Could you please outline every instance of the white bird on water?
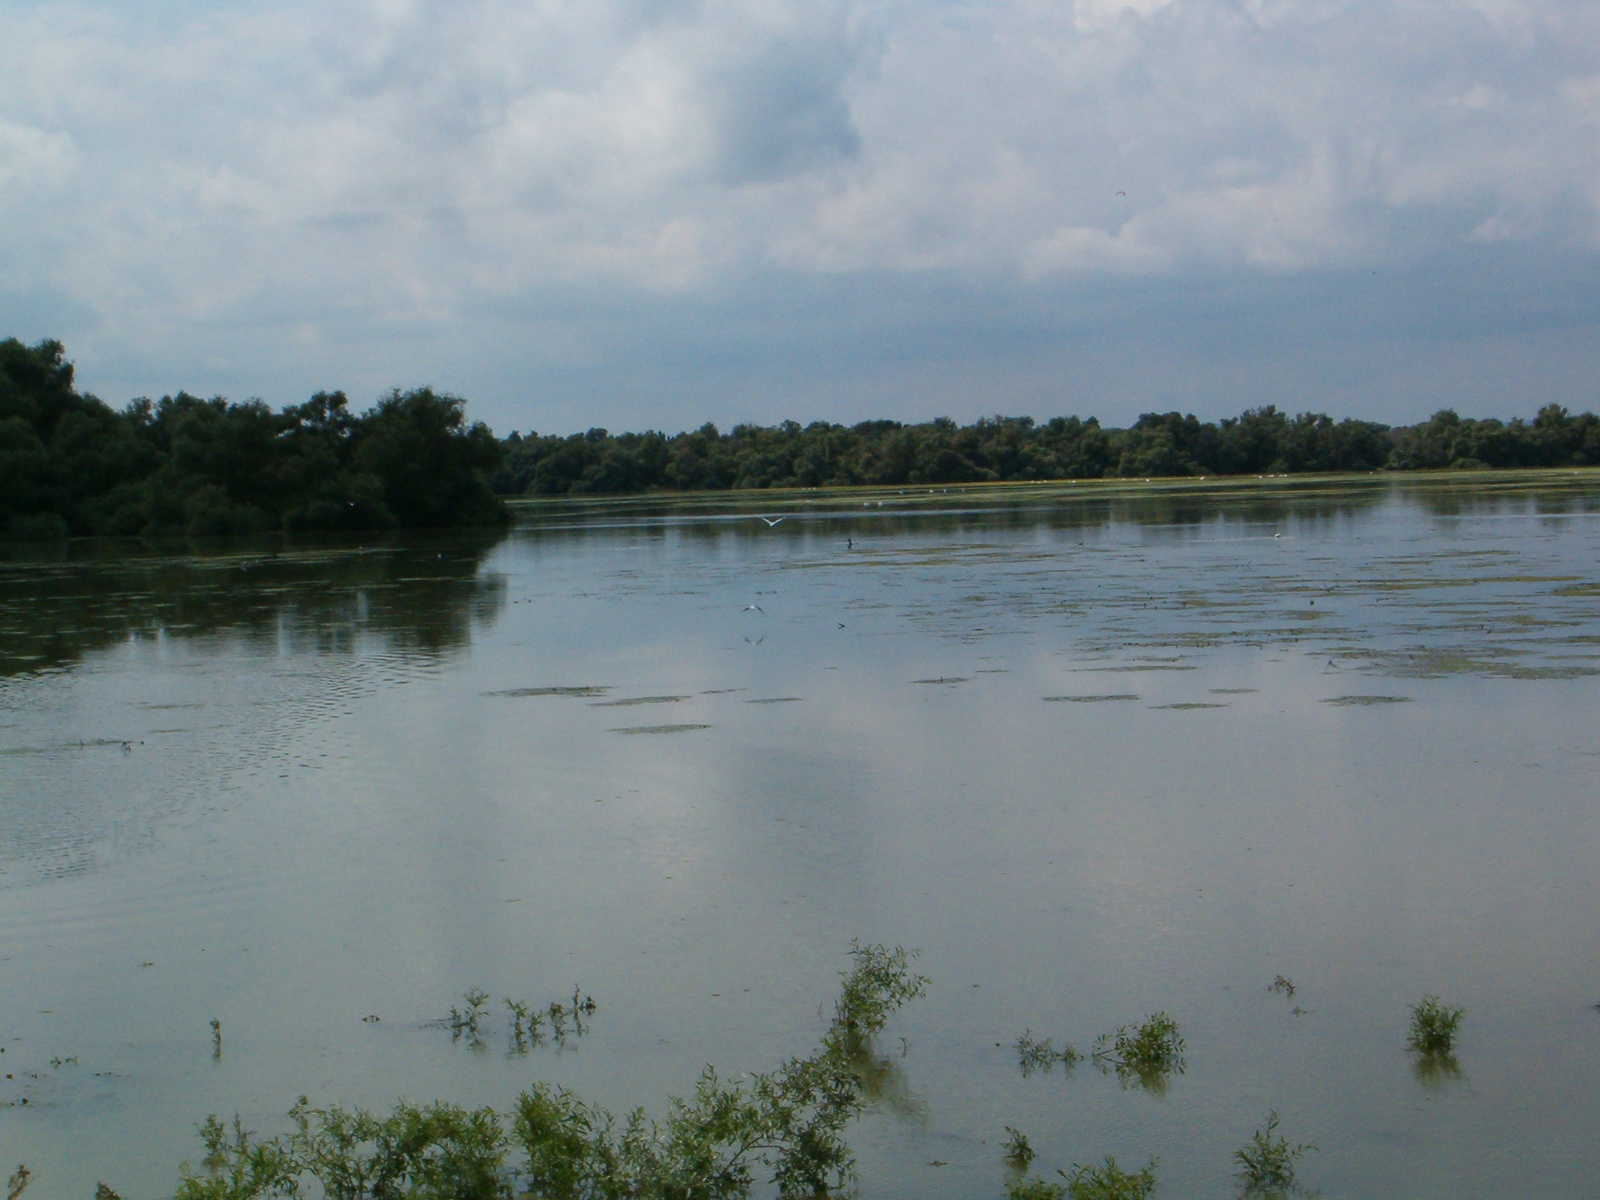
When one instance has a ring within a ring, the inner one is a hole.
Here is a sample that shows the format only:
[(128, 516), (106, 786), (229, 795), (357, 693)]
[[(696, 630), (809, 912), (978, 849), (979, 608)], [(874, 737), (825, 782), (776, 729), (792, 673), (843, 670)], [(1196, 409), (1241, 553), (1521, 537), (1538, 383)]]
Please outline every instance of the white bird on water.
[(759, 519), (763, 520), (769, 528), (775, 526), (783, 521), (785, 518), (780, 516), (780, 517), (774, 519), (761, 516)]

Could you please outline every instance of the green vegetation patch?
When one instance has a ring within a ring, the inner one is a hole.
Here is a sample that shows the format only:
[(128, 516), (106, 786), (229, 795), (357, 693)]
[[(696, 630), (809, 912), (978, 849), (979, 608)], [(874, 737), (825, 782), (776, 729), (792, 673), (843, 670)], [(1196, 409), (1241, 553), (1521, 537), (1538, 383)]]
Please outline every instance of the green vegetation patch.
[(61, 343), (47, 340), (30, 347), (9, 338), (0, 344), (0, 538), (53, 539), (71, 535), (212, 536), (309, 531), (357, 531), (505, 523), (510, 513), (488, 484), (505, 453), (501, 443), (483, 423), (466, 424), (464, 400), (425, 388), (391, 392), (365, 413), (353, 413), (343, 392), (319, 393), (303, 404), (276, 411), (257, 400), (236, 403), (179, 392), (153, 402), (143, 398), (118, 411), (77, 389)]
[(612, 689), (607, 686), (546, 686), (508, 689), (483, 693), (487, 696), (511, 698), (542, 697), (596, 698), (606, 696)]
[(1045, 702), (1060, 703), (1089, 703), (1127, 701), (1136, 701), (1140, 699), (1138, 694), (1127, 693), (1113, 694), (1072, 695), (1047, 696), (1042, 698)]
[(1411, 1021), (1407, 1044), (1414, 1051), (1427, 1057), (1444, 1057), (1452, 1053), (1459, 1026), (1465, 1014), (1465, 1008), (1445, 1006), (1436, 995), (1425, 995), (1420, 1002), (1411, 1008)]
[(1156, 1012), (1139, 1024), (1122, 1026), (1113, 1034), (1106, 1034), (1097, 1039), (1092, 1056), (1095, 1063), (1104, 1072), (1114, 1072), (1125, 1086), (1133, 1083), (1155, 1093), (1163, 1091), (1173, 1074), (1183, 1074), (1185, 1069), (1185, 1043), (1177, 1022), (1165, 1012)]
[(614, 728), (607, 731), (627, 735), (657, 735), (676, 734), (711, 729), (712, 724), (696, 723), (679, 723), (632, 727)]
[(1154, 664), (1138, 664), (1123, 666), (1091, 667), (1073, 668), (1080, 672), (1118, 673), (1133, 672), (1168, 671), (1191, 671), (1199, 669), (1193, 665)]
[(1156, 1186), (1155, 1168), (1158, 1160), (1153, 1159), (1141, 1170), (1129, 1172), (1120, 1167), (1113, 1156), (1108, 1156), (1103, 1165), (1075, 1164), (1071, 1172), (1057, 1171), (1066, 1182), (1058, 1184), (1037, 1176), (1012, 1181), (1007, 1190), (1008, 1200), (1130, 1200), (1148, 1200)]
[(661, 695), (657, 696), (628, 697), (600, 702), (591, 707), (620, 707), (674, 703), (689, 699), (688, 695)]
[(1291, 1145), (1286, 1138), (1278, 1134), (1279, 1118), (1276, 1111), (1271, 1111), (1263, 1128), (1256, 1130), (1247, 1144), (1234, 1153), (1234, 1159), (1239, 1164), (1237, 1174), (1246, 1195), (1282, 1195), (1297, 1186), (1297, 1163), (1307, 1152), (1315, 1152), (1317, 1148), (1311, 1144)]
[(913, 952), (854, 943), (832, 1022), (814, 1053), (731, 1083), (708, 1066), (688, 1098), (673, 1098), (659, 1120), (640, 1107), (622, 1118), (560, 1086), (539, 1082), (519, 1096), (510, 1112), (400, 1101), (388, 1115), (336, 1105), (316, 1109), (303, 1096), (290, 1112), (292, 1132), (260, 1140), (235, 1118), (231, 1129), (213, 1115), (199, 1128), (206, 1153), (199, 1168), (184, 1164), (176, 1200), (251, 1200), (319, 1194), (341, 1198), (408, 1197), (418, 1200), (507, 1200), (522, 1194), (557, 1200), (621, 1200), (638, 1197), (744, 1200), (763, 1177), (781, 1198), (833, 1195), (848, 1189), (855, 1176), (854, 1159), (842, 1134), (866, 1106), (863, 1064), (875, 1058), (874, 1040), (897, 1009), (923, 992), (928, 980), (910, 970)]
[(1319, 703), (1335, 706), (1371, 706), (1412, 702), (1412, 697), (1369, 694), (1351, 694), (1325, 699)]
[(1081, 1054), (1069, 1043), (1057, 1050), (1050, 1038), (1034, 1039), (1030, 1029), (1025, 1029), (1024, 1034), (1020, 1036), (1014, 1046), (1022, 1074), (1026, 1077), (1037, 1071), (1048, 1073), (1059, 1064), (1069, 1070), (1081, 1060)]

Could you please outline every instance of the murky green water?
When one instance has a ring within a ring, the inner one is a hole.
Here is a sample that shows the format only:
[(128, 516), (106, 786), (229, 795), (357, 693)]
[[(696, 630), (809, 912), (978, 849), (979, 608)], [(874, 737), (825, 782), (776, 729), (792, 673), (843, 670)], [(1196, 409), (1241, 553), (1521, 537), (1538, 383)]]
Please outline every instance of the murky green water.
[[(1113, 490), (1070, 486), (989, 497), (950, 493), (674, 506), (616, 503), (540, 509), (502, 539), (431, 538), (384, 546), (231, 546), (205, 556), (77, 548), (50, 559), (13, 547), (0, 562), (0, 1167), (29, 1164), (35, 1197), (87, 1197), (101, 1179), (131, 1199), (169, 1194), (208, 1111), (271, 1133), (299, 1094), (385, 1106), (397, 1096), (504, 1105), (534, 1078), (556, 1079), (620, 1109), (687, 1090), (702, 1063), (758, 1071), (815, 1043), (851, 938), (919, 946), (933, 988), (892, 1027), (899, 1074), (855, 1133), (865, 1197), (999, 1197), (1005, 1125), (1029, 1133), (1045, 1174), (1078, 1160), (1159, 1158), (1160, 1197), (1233, 1195), (1231, 1154), (1274, 1108), (1292, 1139), (1317, 1143), (1302, 1178), (1331, 1197), (1575, 1197), (1600, 1187), (1600, 477)], [(1081, 1065), (1023, 1076), (1011, 1046), (1024, 1030), (1077, 1045), (1161, 1008), (1188, 1038), (1187, 1070), (1159, 1097)], [(545, 1004), (581, 988), (599, 1002), (586, 1036), (514, 1054), (499, 1014), (476, 1049), (429, 1024), (472, 986)], [(1467, 1007), (1455, 1077), (1420, 1077), (1404, 1047), (1409, 1005), (1427, 992)]]

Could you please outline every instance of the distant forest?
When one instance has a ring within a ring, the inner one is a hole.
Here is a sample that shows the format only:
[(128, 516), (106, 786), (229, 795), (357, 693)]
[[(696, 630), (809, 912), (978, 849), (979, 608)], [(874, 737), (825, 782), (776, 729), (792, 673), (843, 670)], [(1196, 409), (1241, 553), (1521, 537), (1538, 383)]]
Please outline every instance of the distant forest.
[(1466, 419), (1447, 409), (1418, 426), (1398, 427), (1309, 413), (1291, 417), (1269, 405), (1212, 424), (1176, 413), (1143, 415), (1128, 429), (1103, 428), (1094, 418), (1058, 417), (1038, 425), (1032, 418), (996, 416), (964, 427), (944, 418), (918, 424), (881, 420), (846, 426), (817, 422), (803, 427), (792, 421), (773, 427), (738, 425), (725, 434), (711, 424), (676, 436), (652, 432), (613, 435), (601, 428), (566, 437), (512, 434), (492, 486), (501, 494), (539, 496), (845, 485), (874, 485), (1393, 470), (1584, 466), (1600, 464), (1600, 418), (1547, 405), (1532, 422)]
[(691, 432), (611, 434), (602, 428), (568, 436), (514, 433), (504, 440), (465, 417), (465, 401), (427, 388), (392, 392), (364, 413), (353, 413), (343, 392), (319, 393), (303, 404), (276, 411), (260, 401), (233, 402), (187, 395), (135, 400), (120, 411), (78, 390), (60, 342), (0, 341), (0, 538), (45, 538), (101, 534), (149, 536), (357, 530), (496, 524), (508, 519), (504, 497), (624, 494), (637, 492), (1390, 470), (1582, 466), (1600, 464), (1600, 418), (1548, 405), (1531, 421), (1462, 418), (1448, 409), (1417, 426), (1398, 427), (1315, 414), (1289, 416), (1268, 405), (1213, 424), (1176, 413), (1143, 415), (1128, 429), (1103, 428), (1094, 418), (1058, 417), (1045, 422), (1000, 416), (963, 427), (946, 418), (913, 425), (883, 419), (847, 426), (826, 423), (735, 426), (725, 434), (709, 424)]

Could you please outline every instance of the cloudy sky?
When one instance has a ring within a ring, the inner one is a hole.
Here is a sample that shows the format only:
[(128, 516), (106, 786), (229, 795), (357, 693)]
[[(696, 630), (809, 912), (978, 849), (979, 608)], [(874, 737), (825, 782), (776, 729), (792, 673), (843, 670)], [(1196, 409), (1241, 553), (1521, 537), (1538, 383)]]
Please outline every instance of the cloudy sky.
[(1472, 414), (1529, 415), (1543, 402), (1600, 408), (1600, 5), (1590, 0), (468, 0), (0, 2), (0, 336), (62, 339), (85, 387), (114, 403), (180, 389), (291, 404), (320, 388), (343, 388), (363, 406), (387, 387), (428, 383), (466, 396), (495, 429), (678, 428), (714, 421), (1080, 413), (1120, 424), (1151, 408), (1223, 416), (1260, 403), (1406, 422), (1449, 404)]

